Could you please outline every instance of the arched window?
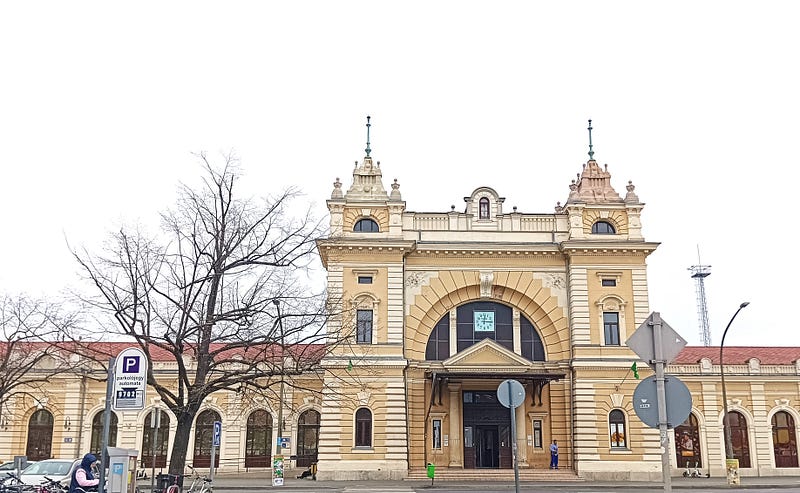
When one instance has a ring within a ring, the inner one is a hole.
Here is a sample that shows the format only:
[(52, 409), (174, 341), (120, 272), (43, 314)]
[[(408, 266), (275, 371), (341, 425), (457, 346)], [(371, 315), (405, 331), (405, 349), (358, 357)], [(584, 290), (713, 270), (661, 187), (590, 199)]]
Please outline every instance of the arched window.
[(162, 408), (159, 418), (155, 424), (158, 426), (157, 431), (152, 427), (155, 410), (148, 413), (145, 418), (143, 425), (142, 446), (140, 453), (143, 468), (153, 468), (153, 445), (155, 445), (155, 467), (162, 468), (166, 467), (169, 441), (169, 433), (170, 419), (168, 414)]
[(317, 462), (319, 433), (320, 427), (320, 412), (310, 409), (301, 414), (298, 419), (297, 446), (297, 467), (308, 467), (313, 463)]
[(609, 412), (609, 422), (610, 440), (611, 448), (627, 448), (627, 440), (625, 424), (625, 414), (620, 410), (616, 409)]
[(245, 460), (245, 467), (271, 467), (271, 452), (273, 444), (272, 433), (272, 417), (270, 413), (264, 410), (256, 410), (250, 414), (247, 421)]
[(368, 218), (364, 218), (359, 220), (355, 223), (353, 231), (356, 232), (379, 232), (379, 227), (377, 223), (373, 220)]
[(596, 221), (592, 226), (592, 234), (616, 234), (614, 226), (610, 223), (606, 221)]
[(52, 413), (45, 409), (40, 409), (33, 413), (29, 421), (28, 430), (28, 437), (26, 451), (26, 455), (29, 460), (38, 461), (51, 458), (52, 439), (54, 419)]
[(748, 430), (747, 423), (744, 416), (740, 413), (736, 411), (730, 411), (728, 415), (731, 437), (732, 448), (735, 457), (739, 459), (739, 468), (751, 468)]
[(690, 413), (686, 421), (682, 424), (674, 429), (677, 464), (677, 468), (696, 467), (702, 467), (698, 420), (694, 414)]
[(775, 467), (798, 467), (798, 453), (794, 419), (790, 414), (784, 411), (778, 411), (773, 416), (771, 420), (772, 427), (773, 447), (775, 462)]
[(521, 347), (522, 356), (532, 361), (545, 361), (544, 347), (539, 334), (531, 322), (526, 317), (522, 316), (520, 318), (520, 325)]
[(490, 217), (489, 198), (484, 197), (479, 200), (479, 219), (489, 219)]
[(447, 313), (434, 328), (428, 340), (426, 351), (426, 360), (431, 361), (441, 361), (450, 357), (450, 348), (449, 344), (450, 338), (450, 317)]
[[(486, 302), (482, 301), (469, 303), (459, 306), (456, 310), (457, 332), (457, 351), (461, 351), (487, 338), (491, 339), (513, 352), (513, 322), (512, 309), (508, 306), (493, 302)], [(449, 317), (448, 313), (445, 317)]]
[[(213, 423), (216, 421), (221, 421), (220, 415), (216, 412), (212, 410), (205, 410), (198, 415), (195, 424), (195, 434), (193, 464), (194, 467), (210, 467), (211, 461), (211, 450), (213, 438)], [(220, 454), (216, 454), (215, 459), (215, 467), (218, 467)]]
[(355, 415), (355, 424), (356, 428), (355, 439), (355, 447), (372, 447), (372, 414), (370, 410), (366, 408), (359, 408)]
[[(101, 456), (104, 427), (104, 411), (97, 412), (92, 420), (92, 429), (90, 443), (90, 452), (97, 457)], [(116, 446), (118, 422), (117, 415), (112, 411), (110, 414), (109, 439), (108, 446)]]

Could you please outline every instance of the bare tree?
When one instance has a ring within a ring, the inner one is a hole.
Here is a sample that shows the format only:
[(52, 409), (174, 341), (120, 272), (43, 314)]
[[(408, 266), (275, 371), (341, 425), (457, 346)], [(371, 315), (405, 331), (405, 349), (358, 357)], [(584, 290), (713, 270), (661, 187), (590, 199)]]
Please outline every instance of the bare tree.
[(322, 226), (307, 212), (298, 218), (289, 211), (298, 192), (292, 189), (275, 197), (256, 200), (237, 197), (239, 174), (234, 159), (227, 157), (221, 169), (215, 168), (202, 153), (203, 179), (201, 187), (182, 186), (175, 206), (161, 215), (161, 233), (150, 237), (140, 230), (115, 232), (100, 254), (73, 250), (74, 255), (99, 295), (88, 302), (107, 313), (115, 329), (103, 328), (132, 338), (151, 360), (156, 351), (177, 363), (177, 375), (156, 374), (149, 364), (148, 382), (177, 417), (177, 428), (169, 466), (171, 474), (180, 474), (184, 468), (192, 424), (205, 398), (218, 390), (270, 390), (285, 375), (313, 373), (333, 341), (323, 332), (327, 314), (325, 293), (313, 293), (298, 277), (316, 258), (315, 240), (323, 234)]
[(0, 300), (0, 417), (6, 417), (13, 402), (19, 397), (29, 396), (40, 401), (47, 397), (48, 380), (57, 374), (72, 370), (69, 362), (64, 359), (65, 353), (61, 349), (64, 336), (71, 333), (76, 323), (75, 314), (69, 314), (56, 302), (39, 300), (23, 295), (4, 295)]

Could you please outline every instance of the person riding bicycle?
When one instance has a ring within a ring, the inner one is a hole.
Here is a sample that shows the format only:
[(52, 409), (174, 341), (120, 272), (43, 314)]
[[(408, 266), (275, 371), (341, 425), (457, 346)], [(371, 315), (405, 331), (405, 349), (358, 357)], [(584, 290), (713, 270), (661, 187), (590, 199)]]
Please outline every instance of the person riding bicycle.
[(83, 458), (80, 465), (75, 470), (72, 474), (68, 493), (79, 493), (82, 491), (97, 491), (97, 487), (99, 480), (93, 473), (92, 467), (97, 461), (97, 457), (88, 452)]

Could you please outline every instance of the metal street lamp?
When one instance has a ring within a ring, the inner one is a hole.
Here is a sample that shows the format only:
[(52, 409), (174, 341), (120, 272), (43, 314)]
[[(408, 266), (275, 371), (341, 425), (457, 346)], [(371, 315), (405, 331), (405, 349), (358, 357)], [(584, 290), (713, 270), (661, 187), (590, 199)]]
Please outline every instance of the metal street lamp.
[(731, 318), (726, 327), (723, 333), (720, 346), (720, 367), (723, 403), (724, 410), (723, 419), (723, 426), (725, 433), (725, 439), (726, 459), (734, 459), (733, 453), (731, 435), (731, 431), (729, 422), (727, 398), (724, 371), (723, 352), (725, 337), (729, 328), (736, 317), (742, 309), (749, 305), (749, 302), (743, 302)]
[(278, 417), (278, 440), (276, 440), (276, 445), (275, 452), (276, 456), (281, 455), (281, 440), (283, 432), (283, 416), (284, 394), (284, 331), (280, 309), (280, 304), (278, 299), (273, 299), (273, 302), (276, 308), (278, 317), (278, 322), (280, 330), (280, 346), (281, 350), (280, 354), (281, 362), (280, 388)]

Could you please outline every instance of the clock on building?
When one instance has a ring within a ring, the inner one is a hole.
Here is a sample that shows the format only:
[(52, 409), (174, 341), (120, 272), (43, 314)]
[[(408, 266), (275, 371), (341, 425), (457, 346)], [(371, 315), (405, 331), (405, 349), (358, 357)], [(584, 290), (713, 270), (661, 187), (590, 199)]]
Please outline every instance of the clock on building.
[(493, 332), (495, 329), (495, 320), (494, 315), (496, 314), (492, 311), (474, 311), (474, 332)]

